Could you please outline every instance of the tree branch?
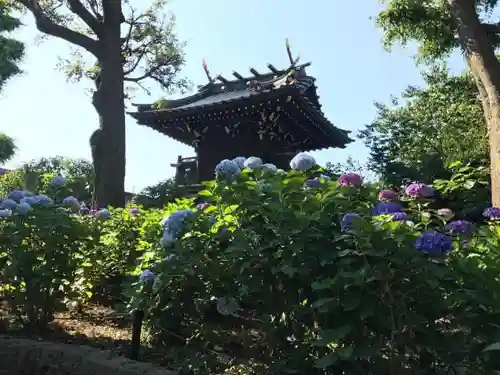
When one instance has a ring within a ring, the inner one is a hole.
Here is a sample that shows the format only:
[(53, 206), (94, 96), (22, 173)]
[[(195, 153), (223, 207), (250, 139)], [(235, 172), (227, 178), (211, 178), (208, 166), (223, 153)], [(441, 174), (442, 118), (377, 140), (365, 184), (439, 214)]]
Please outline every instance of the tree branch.
[(44, 14), (43, 10), (40, 7), (37, 0), (17, 0), (17, 2), (21, 4), (32, 13), (35, 19), (37, 28), (40, 32), (65, 40), (86, 50), (98, 58), (99, 52), (99, 42), (87, 36), (56, 23)]
[(67, 0), (69, 7), (70, 11), (72, 12), (82, 19), (93, 32), (99, 37), (101, 36), (103, 24), (87, 10), (80, 0)]
[(160, 70), (163, 66), (168, 64), (159, 64), (157, 65), (152, 67), (146, 71), (143, 75), (136, 77), (125, 77), (125, 81), (137, 83), (147, 78), (153, 78), (154, 74)]

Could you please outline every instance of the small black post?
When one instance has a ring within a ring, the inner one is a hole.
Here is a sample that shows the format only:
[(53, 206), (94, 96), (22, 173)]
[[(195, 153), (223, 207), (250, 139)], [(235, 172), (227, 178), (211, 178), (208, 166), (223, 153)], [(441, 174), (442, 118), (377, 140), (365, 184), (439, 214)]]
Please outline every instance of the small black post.
[(144, 316), (144, 310), (135, 310), (132, 314), (133, 321), (132, 324), (132, 336), (130, 352), (128, 358), (132, 360), (139, 360), (139, 354), (141, 342), (141, 336), (142, 324)]

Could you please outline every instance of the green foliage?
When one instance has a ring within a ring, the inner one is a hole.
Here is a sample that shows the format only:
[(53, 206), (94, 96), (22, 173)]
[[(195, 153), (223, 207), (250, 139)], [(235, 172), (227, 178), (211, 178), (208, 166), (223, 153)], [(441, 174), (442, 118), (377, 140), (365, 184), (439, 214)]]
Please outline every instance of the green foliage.
[[(131, 308), (147, 309), (147, 328), (154, 342), (172, 346), (172, 337), (183, 337), (191, 344), (200, 347), (238, 348), (238, 358), (256, 358), (272, 373), (293, 372), (313, 374), (332, 374), (401, 373), (408, 370), (413, 374), (442, 374), (461, 364), (475, 373), (488, 374), (490, 363), (484, 364), (481, 350), (486, 344), (494, 341), (498, 333), (493, 325), (500, 310), (497, 275), (499, 270), (498, 226), (484, 227), (467, 241), (457, 239), (453, 244), (454, 252), (447, 257), (430, 257), (414, 249), (415, 238), (424, 230), (436, 229), (443, 231), (443, 221), (430, 207), (430, 200), (404, 200), (411, 221), (393, 222), (390, 215), (370, 216), (377, 192), (368, 187), (342, 187), (336, 182), (328, 181), (315, 188), (304, 187), (308, 176), (295, 172), (283, 176), (244, 172), (230, 183), (212, 182), (199, 194), (212, 204), (185, 221), (183, 230), (171, 247), (162, 247), (158, 240), (163, 230), (157, 218), (145, 223), (143, 238), (150, 245), (137, 270), (150, 269), (156, 274), (154, 281), (140, 280), (130, 287)], [(350, 230), (341, 230), (340, 222), (344, 214), (357, 211), (361, 216)], [(193, 200), (183, 200), (167, 207), (165, 214), (193, 208)], [(217, 370), (207, 358), (201, 373)], [(463, 168), (458, 171), (464, 176), (473, 171)]]
[(453, 175), (448, 179), (438, 179), (434, 181), (433, 185), (446, 202), (446, 206), (454, 211), (460, 217), (476, 222), (481, 222), (483, 210), (491, 205), (491, 193), (489, 169), (486, 167), (474, 167), (469, 164), (465, 164), (459, 161), (456, 161), (446, 167)]
[(392, 106), (376, 103), (378, 111), (376, 119), (361, 132), (359, 136), (370, 150), (369, 168), (390, 184), (399, 185), (403, 179), (418, 181), (431, 181), (437, 178), (447, 178), (452, 174), (445, 166), (457, 160), (465, 160), (477, 165), (489, 165), (487, 136), (484, 117), (476, 86), (471, 76), (467, 73), (457, 76), (452, 76), (444, 66), (435, 66), (423, 75), (426, 86), (422, 88), (411, 86), (407, 88), (400, 99), (393, 99)]
[[(243, 362), (256, 362), (258, 373), (357, 374), (411, 373), (416, 374), (443, 374), (463, 365), (474, 374), (490, 374), (500, 363), (493, 354), (482, 350), (500, 339), (497, 324), (500, 308), (498, 275), (500, 271), (500, 228), (497, 221), (478, 223), (476, 232), (452, 236), (452, 252), (446, 255), (431, 255), (415, 249), (415, 241), (424, 231), (435, 230), (446, 233), (444, 226), (448, 221), (434, 209), (444, 207), (439, 200), (403, 197), (400, 202), (409, 218), (396, 222), (391, 215), (372, 216), (379, 192), (375, 184), (349, 187), (323, 177), (314, 185), (309, 180), (325, 173), (321, 168), (305, 172), (276, 173), (246, 170), (232, 179), (208, 182), (199, 195), (210, 204), (195, 206), (196, 198), (178, 200), (161, 209), (144, 209), (132, 205), (123, 209), (110, 209), (109, 215), (79, 214), (58, 204), (68, 192), (68, 186), (54, 186), (49, 174), (41, 175), (40, 189), (55, 198), (57, 205), (35, 205), (33, 210), (23, 215), (18, 206), (11, 217), (0, 211), (0, 273), (3, 295), (20, 321), (39, 327), (46, 325), (54, 312), (71, 302), (85, 303), (95, 293), (119, 303), (120, 283), (127, 283), (126, 295), (130, 300), (130, 309), (146, 309), (146, 330), (151, 344), (171, 346), (188, 343), (198, 351), (210, 347), (210, 353), (198, 355), (199, 366), (194, 367), (192, 358), (186, 356), (184, 365), (194, 374), (215, 373)], [(480, 203), (486, 170), (456, 162), (448, 167), (455, 173), (449, 180), (436, 181), (435, 185), (442, 195), (455, 201), (471, 199), (470, 206)], [(342, 225), (345, 213), (359, 213), (349, 226)], [(468, 206), (463, 201), (454, 213), (459, 217)], [(170, 238), (165, 228), (176, 228), (180, 231)], [(147, 280), (143, 272), (147, 268), (155, 274)], [(162, 219), (169, 217), (167, 227)]]
[(146, 187), (136, 196), (134, 200), (138, 203), (147, 207), (155, 207), (160, 208), (164, 206), (169, 202), (173, 200), (175, 193), (175, 182), (173, 178), (169, 178), (154, 185)]
[[(167, 0), (153, 0), (145, 7), (132, 6), (129, 1), (122, 1), (123, 27), (120, 41), (121, 45), (122, 66), (126, 84), (125, 90), (128, 98), (132, 96), (138, 87), (147, 93), (151, 93), (147, 84), (148, 80), (159, 84), (161, 88), (170, 93), (177, 89), (183, 90), (189, 86), (189, 82), (184, 78), (179, 76), (181, 69), (185, 62), (183, 49), (186, 45), (179, 40), (175, 31), (175, 17), (166, 11)], [(65, 5), (61, 7), (57, 0), (51, 0), (39, 4), (45, 14), (49, 15), (48, 21), (71, 31), (76, 31), (83, 36), (78, 39), (67, 37), (68, 33), (60, 33), (41, 27), (40, 32), (68, 41), (74, 47), (82, 48), (94, 54), (98, 61), (89, 64), (88, 56), (82, 53), (82, 49), (74, 49), (69, 56), (61, 56), (57, 67), (64, 72), (70, 81), (77, 82), (84, 78), (89, 79), (94, 82), (98, 79), (100, 72), (99, 54), (92, 48), (87, 48), (94, 42), (102, 43), (102, 33), (96, 33), (96, 29), (109, 27), (103, 11), (102, 1), (77, 0), (78, 6)], [(22, 5), (34, 15), (35, 19), (39, 16), (25, 0), (13, 0)]]
[(78, 159), (56, 156), (57, 157), (44, 158), (33, 160), (27, 163), (27, 167), (34, 172), (42, 175), (44, 174), (52, 176), (57, 175), (61, 175), (68, 179), (68, 183), (67, 188), (80, 200), (87, 201), (91, 200), (93, 187), (93, 177), (94, 173), (92, 163), (84, 159)]
[(53, 320), (53, 314), (65, 308), (64, 303), (89, 292), (84, 278), (87, 254), (92, 242), (90, 229), (86, 224), (77, 218), (65, 214), (53, 208), (37, 207), (33, 213), (28, 215), (15, 215), (0, 221), (0, 259), (1, 281), (0, 292), (8, 301), (11, 312), (15, 314), (21, 322), (34, 329), (42, 329)]
[(0, 133), (0, 163), (4, 163), (9, 160), (15, 155), (17, 148), (13, 139), (4, 133)]
[[(19, 19), (14, 17), (10, 14), (9, 7), (6, 7), (5, 4), (0, 4), (0, 91), (7, 81), (11, 78), (21, 73), (21, 69), (19, 68), (19, 64), (24, 55), (25, 48), (23, 43), (10, 37), (6, 34), (14, 31), (20, 27), (21, 23)], [(3, 150), (0, 147), (0, 162), (4, 162), (4, 155), (2, 154)], [(0, 138), (0, 142), (4, 140)], [(7, 159), (11, 157), (11, 154)]]
[[(416, 42), (419, 48), (418, 58), (427, 61), (445, 58), (459, 46), (457, 25), (449, 10), (448, 1), (444, 0), (381, 0), (385, 7), (377, 16), (377, 25), (384, 32), (383, 43), (388, 50), (396, 43), (406, 45), (412, 42)], [(491, 16), (497, 5), (497, 0), (484, 0), (475, 2), (476, 12), (484, 18)], [(491, 34), (492, 42), (497, 46), (499, 41), (495, 25), (491, 25), (494, 30)]]
[(25, 179), (24, 174), (24, 169), (17, 169), (15, 170), (9, 171), (0, 176), (0, 197), (5, 197), (10, 191), (23, 188)]

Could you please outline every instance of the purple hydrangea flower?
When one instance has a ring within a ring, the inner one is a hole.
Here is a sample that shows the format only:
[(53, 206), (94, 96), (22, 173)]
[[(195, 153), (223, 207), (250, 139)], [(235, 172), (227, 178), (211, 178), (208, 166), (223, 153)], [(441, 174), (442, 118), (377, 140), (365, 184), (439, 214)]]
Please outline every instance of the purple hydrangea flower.
[(485, 209), (483, 213), (483, 216), (488, 219), (491, 220), (495, 220), (500, 218), (500, 208), (496, 207), (490, 207), (486, 209)]
[(140, 212), (138, 208), (132, 207), (134, 208), (130, 208), (129, 210), (129, 214), (133, 216), (138, 215)]
[(20, 190), (14, 190), (8, 193), (8, 198), (14, 201), (19, 202), (25, 195), (24, 191)]
[(417, 250), (430, 255), (439, 255), (449, 253), (452, 249), (452, 238), (448, 236), (433, 230), (422, 232), (415, 242), (415, 247)]
[(466, 220), (454, 220), (456, 221), (449, 222), (445, 227), (446, 232), (450, 233), (451, 234), (468, 234), (472, 233), (475, 229), (475, 228), (474, 224)]
[(408, 215), (404, 212), (394, 212), (392, 215), (392, 221), (406, 221), (408, 219)]
[(342, 174), (339, 178), (339, 184), (342, 186), (361, 186), (363, 181), (361, 175), (357, 173), (353, 173), (349, 172), (349, 173)]
[(302, 152), (298, 154), (290, 161), (290, 167), (294, 170), (298, 171), (302, 171), (310, 169), (316, 166), (316, 160), (310, 155)]
[(435, 192), (434, 188), (432, 186), (421, 183), (413, 183), (409, 185), (408, 185), (405, 190), (406, 195), (413, 198), (429, 198), (433, 196), (434, 196)]
[(380, 201), (394, 201), (399, 199), (399, 194), (395, 191), (391, 189), (385, 189), (381, 191), (380, 190), (379, 196), (380, 197), (378, 197)]
[(356, 220), (361, 218), (361, 216), (357, 213), (351, 212), (353, 213), (345, 213), (340, 222), (341, 230), (342, 231), (344, 232), (352, 228), (353, 222)]
[(262, 168), (263, 164), (262, 160), (260, 158), (251, 156), (245, 160), (244, 165), (245, 168), (253, 169), (255, 169), (253, 170)]
[(378, 215), (396, 213), (403, 212), (403, 207), (399, 204), (395, 202), (379, 202), (375, 207), (372, 212), (373, 216), (377, 216)]
[(240, 173), (242, 171), (241, 170), (235, 162), (227, 159), (223, 159), (215, 168), (215, 173), (216, 177), (231, 177)]

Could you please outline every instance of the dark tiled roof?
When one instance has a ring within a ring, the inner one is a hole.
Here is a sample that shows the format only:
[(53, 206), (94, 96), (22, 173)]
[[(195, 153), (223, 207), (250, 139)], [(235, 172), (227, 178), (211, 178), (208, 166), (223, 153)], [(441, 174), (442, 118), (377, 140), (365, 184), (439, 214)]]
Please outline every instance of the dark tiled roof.
[[(196, 107), (202, 108), (231, 101), (244, 99), (261, 94), (262, 91), (258, 91), (253, 88), (252, 83), (257, 83), (263, 86), (263, 91), (275, 91), (286, 86), (286, 81), (290, 71), (289, 69), (280, 71), (275, 70), (270, 73), (263, 74), (230, 81), (220, 76), (213, 82), (199, 88), (199, 92), (193, 95), (179, 99), (171, 100), (166, 100), (161, 103), (159, 108), (155, 108), (155, 104), (135, 104), (139, 112), (146, 112), (154, 110), (158, 110), (168, 112), (174, 112), (186, 110)], [(315, 79), (306, 75), (305, 68), (311, 64), (303, 64), (296, 68), (299, 78), (292, 86), (298, 88), (302, 91), (306, 90), (314, 84)], [(133, 112), (129, 114), (135, 117)]]
[[(240, 105), (270, 100), (283, 96), (295, 99), (304, 112), (298, 114), (300, 118), (313, 120), (313, 124), (307, 124), (308, 120), (298, 125), (308, 131), (310, 125), (314, 126), (311, 135), (321, 147), (344, 147), (353, 140), (348, 137), (349, 132), (336, 127), (327, 119), (321, 109), (314, 77), (308, 76), (304, 69), (311, 64), (304, 64), (291, 69), (279, 71), (270, 64), (271, 73), (261, 74), (252, 69), (253, 76), (245, 78), (237, 73), (233, 73), (238, 79), (230, 81), (219, 75), (215, 80), (204, 86), (200, 87), (196, 94), (175, 100), (166, 100), (156, 104), (136, 104), (137, 112), (128, 113), (141, 124), (150, 126), (184, 143), (189, 144), (189, 140), (174, 130), (160, 130), (155, 124), (159, 121), (166, 122), (177, 121), (173, 128), (180, 126), (176, 119), (200, 114), (200, 112), (207, 112), (223, 110), (227, 111), (231, 107), (236, 107)], [(162, 129), (167, 129), (164, 124)]]

